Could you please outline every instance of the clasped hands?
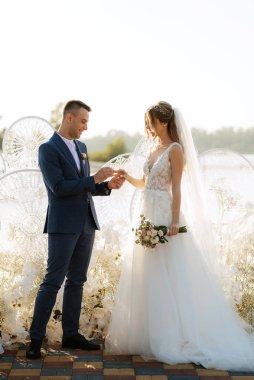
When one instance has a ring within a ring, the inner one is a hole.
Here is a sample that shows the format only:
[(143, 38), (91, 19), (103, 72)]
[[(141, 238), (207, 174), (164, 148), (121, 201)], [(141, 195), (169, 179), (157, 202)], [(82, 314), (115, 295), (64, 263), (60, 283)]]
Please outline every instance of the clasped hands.
[(123, 174), (123, 170), (115, 170), (110, 167), (103, 167), (94, 175), (94, 179), (95, 183), (100, 183), (111, 177), (107, 185), (109, 189), (119, 189), (123, 184), (125, 180), (125, 179), (122, 174)]

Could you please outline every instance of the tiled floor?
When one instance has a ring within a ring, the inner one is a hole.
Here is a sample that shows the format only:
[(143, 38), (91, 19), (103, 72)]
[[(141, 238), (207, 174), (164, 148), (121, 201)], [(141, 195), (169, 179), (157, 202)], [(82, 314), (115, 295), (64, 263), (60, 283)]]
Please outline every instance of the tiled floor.
[(54, 345), (44, 348), (44, 354), (41, 360), (27, 360), (25, 356), (25, 347), (20, 347), (6, 352), (0, 358), (0, 379), (27, 380), (89, 380), (176, 380), (245, 380), (254, 380), (254, 373), (242, 372), (233, 372), (203, 369), (192, 364), (169, 365), (154, 361), (145, 361), (139, 356), (130, 356), (124, 355), (118, 356), (109, 354), (101, 351), (61, 350), (60, 346)]

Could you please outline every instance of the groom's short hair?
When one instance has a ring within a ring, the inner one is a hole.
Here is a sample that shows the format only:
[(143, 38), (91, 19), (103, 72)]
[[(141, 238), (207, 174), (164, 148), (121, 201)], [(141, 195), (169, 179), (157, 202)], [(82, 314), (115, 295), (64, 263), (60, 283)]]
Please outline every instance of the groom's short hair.
[(86, 109), (89, 112), (91, 112), (91, 107), (88, 106), (88, 105), (81, 101), (77, 100), (70, 100), (72, 101), (68, 101), (65, 106), (63, 112), (63, 117), (65, 117), (67, 113), (71, 113), (69, 112), (76, 114), (79, 109), (82, 108)]

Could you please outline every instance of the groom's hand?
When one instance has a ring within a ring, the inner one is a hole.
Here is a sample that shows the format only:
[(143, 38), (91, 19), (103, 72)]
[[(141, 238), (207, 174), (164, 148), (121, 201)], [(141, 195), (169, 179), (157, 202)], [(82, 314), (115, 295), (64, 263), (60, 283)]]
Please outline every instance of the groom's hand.
[(117, 174), (122, 178), (126, 179), (126, 177), (128, 174), (125, 170), (121, 169), (119, 169), (118, 171), (117, 169)]
[(121, 177), (118, 175), (117, 175), (113, 177), (112, 178), (108, 183), (107, 185), (109, 189), (119, 189), (123, 184), (125, 180), (125, 179)]
[(108, 167), (103, 167), (94, 175), (94, 179), (95, 183), (100, 183), (107, 179), (108, 178), (113, 176), (114, 174), (114, 170), (112, 168)]

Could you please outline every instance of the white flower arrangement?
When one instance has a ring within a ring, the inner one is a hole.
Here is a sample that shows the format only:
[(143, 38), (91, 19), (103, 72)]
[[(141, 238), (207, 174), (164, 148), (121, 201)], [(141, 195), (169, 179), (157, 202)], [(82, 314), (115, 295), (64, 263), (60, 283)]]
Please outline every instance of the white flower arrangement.
[[(140, 215), (141, 220), (140, 224), (138, 228), (131, 230), (135, 231), (135, 235), (137, 238), (135, 242), (137, 244), (139, 244), (146, 247), (147, 248), (155, 248), (157, 244), (161, 243), (163, 244), (168, 241), (166, 237), (168, 235), (169, 237), (169, 232), (167, 227), (163, 225), (156, 226), (148, 219), (143, 215)], [(186, 226), (181, 226), (183, 227), (179, 227), (179, 233), (183, 233), (188, 231), (187, 230)]]
[[(39, 253), (38, 248), (33, 252), (34, 247), (31, 238), (21, 244), (19, 240), (12, 242), (12, 249), (7, 251), (2, 247), (0, 247), (0, 330), (5, 347), (16, 342), (25, 342), (28, 337), (33, 313), (34, 303), (38, 288), (43, 278), (45, 272), (47, 255), (47, 241), (46, 237)], [(98, 233), (94, 247), (93, 256), (88, 274), (88, 279), (84, 287), (83, 301), (80, 320), (80, 329), (85, 336), (90, 339), (95, 338), (104, 339), (107, 332), (114, 300), (114, 295), (116, 291), (120, 275), (122, 259), (121, 260), (120, 241), (116, 241), (114, 245), (107, 239), (109, 235), (107, 231)], [(55, 342), (60, 341), (62, 333), (61, 318), (63, 285), (58, 294), (51, 318), (47, 326), (47, 339), (51, 342)], [(30, 243), (29, 256), (27, 249)], [(15, 231), (14, 225), (10, 230)]]
[[(0, 332), (5, 346), (17, 342), (24, 342), (27, 338), (33, 312), (34, 302), (37, 291), (45, 272), (47, 256), (47, 239), (40, 240), (40, 245), (29, 236), (25, 238), (17, 235), (17, 226), (10, 226), (9, 232), (13, 239), (9, 248), (2, 244), (0, 250)], [(107, 229), (103, 228), (97, 235), (88, 274), (88, 278), (84, 288), (83, 301), (80, 320), (80, 329), (87, 338), (98, 338), (102, 339), (106, 336), (116, 291), (120, 276), (122, 260), (122, 242), (126, 240), (121, 233), (123, 227), (119, 225), (120, 233), (112, 236), (112, 224)], [(221, 273), (225, 291), (228, 296), (235, 305), (241, 317), (254, 326), (254, 257), (253, 252), (254, 246), (253, 227), (250, 223), (250, 230), (240, 238), (232, 239), (232, 231), (215, 230), (222, 263), (222, 268), (228, 267), (230, 271)], [(47, 327), (47, 339), (51, 342), (60, 341), (62, 332), (61, 325), (62, 296), (63, 286), (59, 292), (52, 316)], [(159, 244), (158, 239), (164, 237), (164, 231), (153, 227), (147, 230), (147, 241), (154, 245)], [(232, 286), (228, 286), (229, 282)]]

